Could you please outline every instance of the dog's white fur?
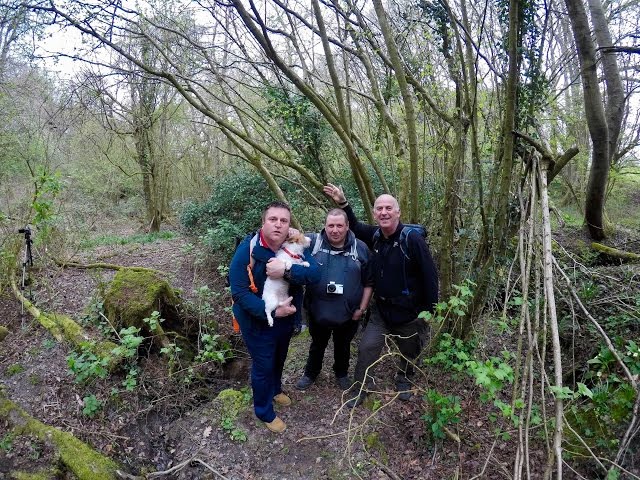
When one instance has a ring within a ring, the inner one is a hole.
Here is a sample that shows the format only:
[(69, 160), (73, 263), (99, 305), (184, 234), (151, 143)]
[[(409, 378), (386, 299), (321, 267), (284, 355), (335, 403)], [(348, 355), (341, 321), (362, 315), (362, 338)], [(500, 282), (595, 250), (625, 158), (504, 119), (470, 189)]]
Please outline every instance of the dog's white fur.
[[(288, 291), (289, 283), (282, 278), (274, 279), (267, 277), (264, 286), (262, 297), (265, 303), (265, 310), (268, 320), (269, 326), (273, 326), (274, 321), (270, 313), (278, 307), (283, 305), (285, 300), (289, 297)], [(285, 248), (295, 255), (302, 256), (304, 249), (310, 246), (310, 238), (301, 234), (290, 236), (281, 247), (274, 257), (284, 262), (291, 262), (291, 264), (299, 264), (309, 268), (309, 263), (300, 258), (294, 258), (284, 251)]]

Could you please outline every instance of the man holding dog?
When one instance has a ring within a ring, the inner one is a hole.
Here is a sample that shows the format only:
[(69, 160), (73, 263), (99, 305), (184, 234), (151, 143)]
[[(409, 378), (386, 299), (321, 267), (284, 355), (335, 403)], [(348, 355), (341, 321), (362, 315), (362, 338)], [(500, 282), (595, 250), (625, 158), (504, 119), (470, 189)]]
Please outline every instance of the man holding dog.
[(321, 370), (325, 351), (329, 341), (333, 336), (334, 352), (334, 361), (333, 368), (338, 386), (345, 391), (352, 385), (348, 376), (351, 342), (357, 331), (359, 322), (367, 309), (372, 293), (373, 282), (369, 266), (369, 252), (367, 246), (350, 231), (347, 216), (342, 209), (333, 209), (327, 213), (324, 230), (311, 236), (312, 255), (319, 264), (321, 279), (315, 284), (307, 286), (305, 296), (311, 342), (304, 373), (295, 386), (300, 390), (305, 390), (313, 384)]
[[(301, 309), (303, 296), (302, 285), (316, 282), (319, 278), (318, 264), (306, 250), (305, 259), (311, 266), (293, 265), (288, 268), (285, 262), (274, 258), (289, 235), (291, 212), (289, 206), (283, 202), (271, 202), (264, 210), (262, 216), (262, 227), (256, 236), (247, 236), (236, 250), (229, 269), (229, 278), (233, 302), (233, 312), (239, 324), (243, 338), (252, 359), (251, 380), (255, 413), (271, 432), (281, 433), (287, 425), (276, 415), (273, 404), (287, 407), (292, 401), (282, 390), (282, 373), (296, 319)], [(291, 295), (284, 304), (276, 308), (272, 315), (275, 321), (271, 328), (268, 324), (262, 294), (266, 278), (284, 278), (290, 283), (289, 294)]]
[(354, 376), (355, 383), (351, 390), (353, 397), (347, 403), (348, 407), (353, 408), (362, 403), (367, 393), (365, 388), (373, 379), (366, 371), (380, 356), (387, 335), (391, 336), (402, 355), (395, 380), (395, 386), (401, 400), (408, 400), (411, 396), (411, 378), (413, 374), (412, 362), (418, 357), (428, 337), (428, 324), (417, 315), (422, 311), (433, 311), (438, 299), (438, 280), (436, 267), (424, 237), (414, 229), (405, 229), (400, 220), (400, 209), (397, 200), (389, 194), (379, 196), (374, 203), (373, 213), (377, 226), (365, 224), (358, 221), (341, 188), (328, 183), (323, 189), (346, 213), (350, 227), (357, 238), (365, 242), (373, 251), (372, 269), (374, 282), (374, 301), (371, 318), (361, 338)]

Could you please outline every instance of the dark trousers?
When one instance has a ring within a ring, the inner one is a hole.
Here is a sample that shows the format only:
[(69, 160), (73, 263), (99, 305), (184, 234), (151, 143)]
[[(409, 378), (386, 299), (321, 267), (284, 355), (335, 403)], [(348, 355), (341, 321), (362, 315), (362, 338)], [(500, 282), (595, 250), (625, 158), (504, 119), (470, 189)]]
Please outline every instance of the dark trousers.
[(325, 351), (330, 338), (333, 336), (334, 349), (334, 362), (333, 367), (336, 377), (342, 377), (348, 374), (350, 355), (350, 345), (357, 331), (358, 326), (358, 322), (352, 320), (348, 320), (343, 324), (333, 327), (327, 327), (319, 324), (313, 319), (313, 315), (309, 312), (309, 330), (312, 341), (310, 346), (308, 358), (305, 369), (305, 376), (315, 379), (321, 371)]
[[(367, 370), (375, 361), (379, 359), (385, 342), (394, 342), (402, 356), (398, 362), (398, 369), (397, 378), (403, 379), (411, 377), (414, 372), (410, 362), (417, 358), (425, 344), (429, 334), (429, 326), (424, 320), (419, 318), (407, 323), (398, 325), (388, 324), (383, 320), (375, 305), (371, 311), (371, 318), (362, 335), (359, 346), (358, 357), (354, 375), (354, 381), (364, 382)], [(372, 373), (369, 369), (368, 380), (373, 378)], [(389, 343), (389, 347), (393, 346)]]
[(255, 321), (238, 318), (240, 325), (243, 339), (246, 345), (252, 360), (251, 379), (255, 415), (264, 422), (272, 422), (276, 416), (273, 406), (273, 397), (283, 391), (281, 383), (283, 368), (286, 358), (294, 324), (293, 319), (285, 319), (279, 318), (275, 319), (273, 327), (269, 327), (265, 320), (262, 325)]

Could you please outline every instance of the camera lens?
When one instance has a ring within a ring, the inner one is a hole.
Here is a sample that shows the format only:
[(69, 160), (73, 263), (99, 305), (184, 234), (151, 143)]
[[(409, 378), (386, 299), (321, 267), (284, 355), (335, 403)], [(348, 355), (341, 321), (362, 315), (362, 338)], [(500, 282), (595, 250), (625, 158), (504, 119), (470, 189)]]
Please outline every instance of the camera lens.
[(327, 287), (327, 292), (330, 293), (335, 293), (336, 289), (336, 285), (334, 284), (328, 284)]

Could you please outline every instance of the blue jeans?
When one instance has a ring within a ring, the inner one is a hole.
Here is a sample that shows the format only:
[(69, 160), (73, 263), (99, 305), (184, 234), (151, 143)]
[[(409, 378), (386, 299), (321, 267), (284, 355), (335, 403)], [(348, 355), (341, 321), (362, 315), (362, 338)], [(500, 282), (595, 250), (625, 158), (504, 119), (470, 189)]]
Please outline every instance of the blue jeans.
[(272, 422), (276, 416), (273, 406), (273, 397), (282, 392), (281, 377), (294, 327), (293, 316), (284, 318), (274, 318), (274, 327), (269, 327), (264, 321), (264, 325), (250, 319), (238, 319), (243, 339), (246, 345), (252, 360), (251, 379), (255, 416), (265, 422)]

